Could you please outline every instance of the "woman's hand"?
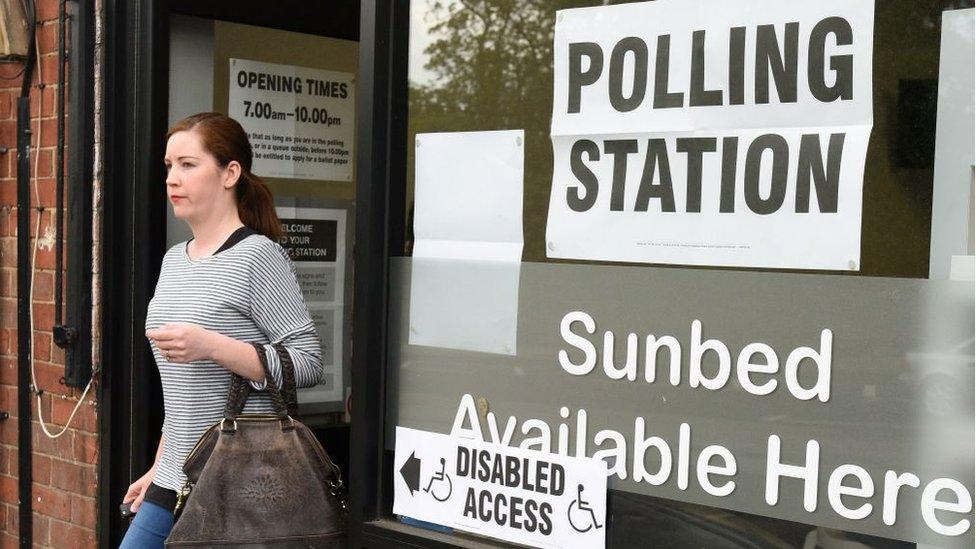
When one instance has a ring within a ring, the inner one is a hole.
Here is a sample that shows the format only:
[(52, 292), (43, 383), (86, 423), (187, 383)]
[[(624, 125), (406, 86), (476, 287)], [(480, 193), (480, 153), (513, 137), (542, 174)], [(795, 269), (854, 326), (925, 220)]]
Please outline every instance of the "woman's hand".
[(169, 323), (159, 328), (146, 330), (146, 336), (154, 342), (169, 362), (187, 363), (200, 360), (208, 360), (212, 359), (215, 346), (214, 342), (218, 334), (195, 324), (185, 323)]
[(144, 499), (147, 488), (151, 483), (155, 474), (155, 465), (145, 474), (130, 485), (123, 499), (123, 503), (128, 503), (132, 502), (130, 508), (133, 514), (137, 512)]
[(258, 356), (252, 344), (234, 339), (217, 332), (208, 330), (198, 325), (186, 323), (169, 323), (157, 329), (146, 330), (146, 336), (154, 342), (170, 363), (186, 363), (201, 360), (212, 361), (230, 371), (250, 380), (257, 381), (264, 379), (265, 375)]

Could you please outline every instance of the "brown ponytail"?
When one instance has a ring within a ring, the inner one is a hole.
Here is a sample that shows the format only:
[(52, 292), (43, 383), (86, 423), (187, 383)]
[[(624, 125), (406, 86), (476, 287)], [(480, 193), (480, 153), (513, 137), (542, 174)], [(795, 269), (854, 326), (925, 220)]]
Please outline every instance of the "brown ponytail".
[(236, 186), (236, 192), (238, 212), (242, 222), (249, 227), (263, 234), (274, 242), (279, 242), (282, 236), (281, 224), (275, 209), (273, 193), (263, 181), (248, 170), (244, 170)]
[(239, 217), (244, 224), (278, 243), (282, 235), (281, 225), (274, 206), (274, 197), (269, 187), (257, 176), (251, 172), (252, 160), (252, 149), (245, 131), (237, 121), (223, 114), (214, 112), (205, 112), (190, 116), (179, 121), (171, 127), (167, 133), (167, 139), (177, 132), (193, 130), (199, 135), (204, 149), (212, 155), (221, 167), (226, 167), (230, 161), (236, 161), (242, 166), (241, 174), (235, 187), (236, 200)]

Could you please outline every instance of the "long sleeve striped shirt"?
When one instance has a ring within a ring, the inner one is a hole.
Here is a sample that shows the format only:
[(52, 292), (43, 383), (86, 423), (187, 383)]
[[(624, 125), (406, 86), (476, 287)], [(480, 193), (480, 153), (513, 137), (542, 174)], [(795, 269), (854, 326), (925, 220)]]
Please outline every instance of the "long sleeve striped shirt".
[[(273, 346), (280, 343), (286, 348), (294, 363), (296, 387), (308, 387), (317, 384), (322, 374), (321, 343), (298, 285), (295, 267), (287, 253), (279, 244), (243, 226), (213, 255), (193, 260), (187, 253), (187, 240), (169, 249), (164, 257), (154, 295), (148, 306), (146, 329), (158, 328), (168, 323), (191, 323), (241, 341), (263, 344), (273, 382), (281, 387), (281, 364)], [(179, 490), (186, 478), (182, 470), (183, 463), (203, 432), (222, 417), (232, 376), (231, 372), (213, 361), (203, 360), (186, 363), (170, 363), (154, 343), (150, 343), (161, 378), (165, 415), (162, 430), (165, 441), (153, 483), (164, 488)], [(269, 395), (264, 391), (266, 380), (250, 382), (253, 388), (243, 413), (266, 413), (273, 410)]]

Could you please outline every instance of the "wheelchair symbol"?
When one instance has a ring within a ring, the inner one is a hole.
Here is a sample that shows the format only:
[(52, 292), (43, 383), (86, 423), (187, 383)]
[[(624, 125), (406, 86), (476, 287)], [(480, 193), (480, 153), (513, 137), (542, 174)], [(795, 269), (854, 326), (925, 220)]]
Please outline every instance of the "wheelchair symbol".
[[(431, 494), (434, 499), (440, 502), (447, 501), (451, 496), (453, 488), (452, 482), (450, 476), (445, 473), (446, 463), (445, 458), (440, 458), (440, 471), (434, 474), (431, 478), (428, 485), (423, 491)], [(435, 482), (438, 484), (439, 488), (434, 487)]]
[(594, 512), (587, 501), (582, 498), (582, 493), (584, 489), (583, 484), (578, 484), (578, 496), (570, 504), (567, 510), (567, 517), (572, 528), (578, 532), (584, 533), (592, 529), (599, 529), (603, 527), (598, 523)]

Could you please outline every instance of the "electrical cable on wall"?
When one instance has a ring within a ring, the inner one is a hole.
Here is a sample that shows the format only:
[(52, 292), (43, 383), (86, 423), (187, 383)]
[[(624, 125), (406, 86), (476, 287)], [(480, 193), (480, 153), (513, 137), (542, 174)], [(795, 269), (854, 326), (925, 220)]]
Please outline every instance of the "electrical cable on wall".
[[(97, 371), (93, 372), (91, 378), (82, 393), (62, 429), (54, 435), (49, 429), (43, 417), (41, 402), (43, 391), (38, 388), (35, 372), (35, 362), (33, 353), (30, 353), (31, 390), (35, 395), (37, 402), (37, 410), (38, 420), (44, 434), (49, 438), (56, 439), (63, 435), (69, 428), (73, 419), (86, 397), (96, 377)], [(29, 302), (30, 328), (33, 335), (35, 325), (33, 312), (34, 296), (34, 280), (37, 272), (36, 261), (39, 240), (42, 215), (45, 208), (40, 205), (38, 174), (39, 154), (34, 157), (34, 192), (38, 213), (35, 230), (35, 238), (32, 251), (31, 268), (31, 278)], [(38, 113), (40, 118), (43, 112), (43, 93), (38, 93)], [(37, 136), (38, 150), (41, 144), (43, 125), (39, 122)], [(35, 52), (38, 67), (40, 65), (40, 56), (37, 37), (35, 35)], [(57, 105), (56, 116), (63, 117), (61, 105)], [(62, 399), (67, 399), (66, 395), (61, 395)], [(61, 235), (55, 235), (60, 239)]]

